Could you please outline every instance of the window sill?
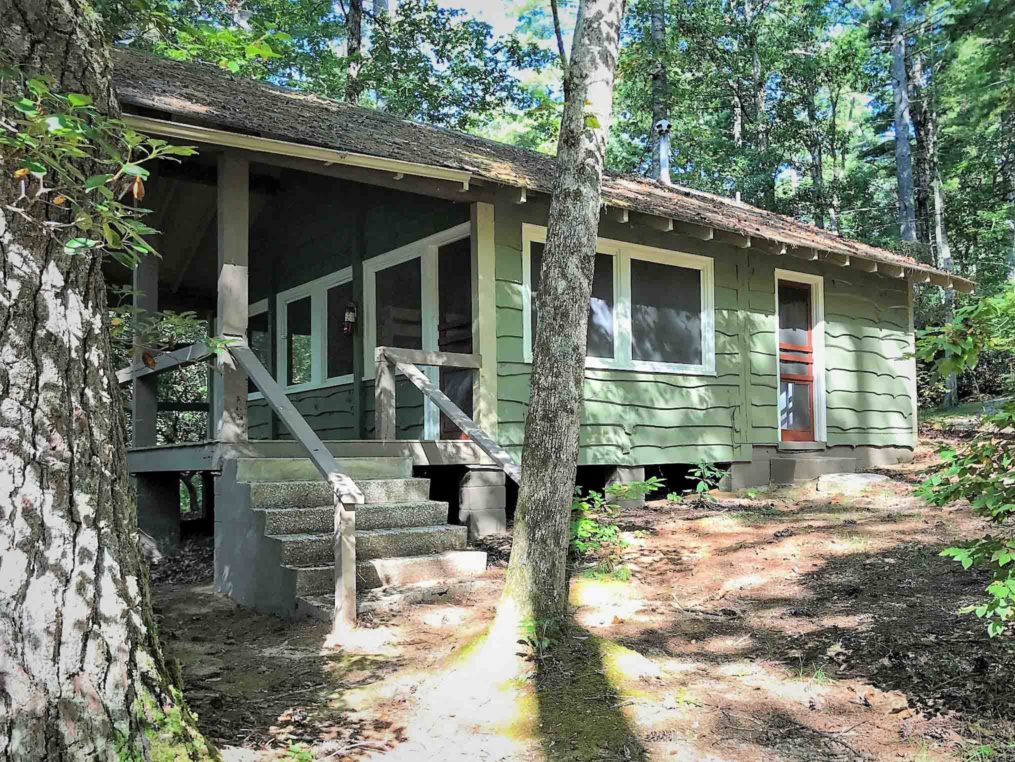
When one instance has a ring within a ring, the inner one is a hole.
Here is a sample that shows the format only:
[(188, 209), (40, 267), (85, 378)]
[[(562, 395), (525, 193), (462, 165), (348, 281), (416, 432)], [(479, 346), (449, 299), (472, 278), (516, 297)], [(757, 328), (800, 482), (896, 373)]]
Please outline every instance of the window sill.
[[(706, 366), (691, 366), (667, 363), (656, 363), (641, 361), (625, 363), (619, 361), (600, 358), (586, 358), (585, 368), (589, 370), (604, 370), (637, 373), (645, 373), (669, 375), (698, 376), (708, 376), (713, 377), (717, 375), (714, 367)], [(528, 357), (524, 360), (525, 364), (532, 365), (532, 358)]]

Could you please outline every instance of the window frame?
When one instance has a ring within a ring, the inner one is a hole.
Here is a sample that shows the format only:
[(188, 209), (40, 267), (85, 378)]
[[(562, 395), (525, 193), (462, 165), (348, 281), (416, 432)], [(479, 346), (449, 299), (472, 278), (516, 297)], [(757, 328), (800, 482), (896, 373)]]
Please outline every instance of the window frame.
[(809, 286), (811, 291), (811, 328), (813, 372), (813, 430), (814, 442), (821, 443), (827, 442), (827, 409), (825, 332), (826, 328), (824, 302), (824, 277), (820, 275), (777, 268), (774, 271), (774, 304), (773, 323), (776, 364), (776, 376), (775, 399), (777, 419), (777, 442), (782, 443), (782, 428), (779, 416), (779, 397), (782, 379), (779, 357), (779, 305), (778, 290), (780, 281), (784, 281)]
[[(278, 293), (276, 297), (276, 380), (289, 393), (353, 384), (354, 373), (331, 377), (326, 377), (326, 364), (328, 340), (327, 315), (327, 291), (334, 286), (347, 284), (353, 281), (352, 267), (346, 267), (337, 271)], [(310, 380), (296, 384), (287, 384), (288, 356), (286, 344), (288, 336), (287, 305), (304, 298), (311, 298), (311, 371)]]
[[(248, 324), (250, 318), (269, 312), (269, 298), (264, 298), (248, 305)], [(256, 391), (248, 393), (247, 400), (259, 400), (263, 399), (263, 393)], [(270, 322), (269, 324), (269, 343), (271, 340)], [(271, 373), (272, 368), (267, 368)]]
[[(597, 254), (613, 256), (614, 346), (614, 358), (586, 357), (586, 368), (686, 375), (715, 375), (714, 259), (708, 257), (611, 239), (597, 238)], [(633, 359), (633, 332), (631, 318), (631, 259), (697, 270), (700, 274), (701, 301), (702, 363), (696, 364), (658, 362)], [(524, 222), (522, 231), (523, 339), (523, 356), (526, 363), (532, 363), (532, 298), (531, 247), (533, 243), (546, 243), (546, 227)]]

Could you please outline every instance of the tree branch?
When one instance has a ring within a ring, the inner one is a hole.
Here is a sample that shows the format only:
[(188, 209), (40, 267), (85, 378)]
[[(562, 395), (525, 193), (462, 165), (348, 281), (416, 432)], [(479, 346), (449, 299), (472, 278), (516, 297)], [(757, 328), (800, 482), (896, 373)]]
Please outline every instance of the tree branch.
[(564, 43), (559, 14), (558, 0), (550, 0), (555, 36), (557, 44), (559, 58), (563, 74), (564, 82), (566, 83), (568, 75), (569, 66)]

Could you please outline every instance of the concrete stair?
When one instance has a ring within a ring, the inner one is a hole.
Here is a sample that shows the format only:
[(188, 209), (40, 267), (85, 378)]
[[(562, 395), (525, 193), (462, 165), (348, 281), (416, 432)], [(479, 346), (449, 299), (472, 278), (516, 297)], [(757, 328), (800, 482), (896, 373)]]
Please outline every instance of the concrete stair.
[[(365, 504), (355, 507), (357, 524), (357, 587), (363, 592), (386, 586), (446, 585), (482, 575), (486, 567), (486, 553), (467, 549), (467, 527), (448, 524), (448, 503), (429, 500), (429, 480), (412, 477), (412, 462), (404, 458), (352, 458), (340, 460), (340, 465), (350, 474), (364, 494)], [(249, 489), (249, 505), (257, 519), (268, 559), (284, 579), (277, 597), (287, 598), (270, 608), (291, 615), (321, 615), (323, 601), (327, 601), (334, 591), (333, 503), (330, 487), (319, 478), (309, 459), (287, 458), (250, 458), (237, 461), (237, 480)]]
[(823, 475), (835, 473), (852, 473), (856, 471), (857, 459), (850, 457), (827, 456), (822, 452), (801, 451), (797, 452), (781, 451), (770, 460), (771, 474), (771, 483), (776, 484), (791, 484), (813, 480)]

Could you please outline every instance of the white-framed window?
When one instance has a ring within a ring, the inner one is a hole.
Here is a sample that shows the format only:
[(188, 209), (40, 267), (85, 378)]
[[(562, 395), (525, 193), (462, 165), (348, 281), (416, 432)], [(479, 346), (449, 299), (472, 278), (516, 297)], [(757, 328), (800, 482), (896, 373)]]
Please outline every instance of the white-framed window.
[[(248, 305), (247, 343), (255, 355), (266, 368), (271, 371), (271, 337), (267, 298)], [(252, 382), (248, 380), (248, 399), (260, 399), (264, 396), (258, 391)]]
[[(714, 304), (714, 267), (712, 258), (607, 239), (598, 239), (588, 330), (587, 367), (652, 372), (707, 375), (715, 373)], [(536, 320), (536, 296), (539, 286), (541, 257), (546, 238), (546, 227), (527, 224), (523, 226), (523, 346), (525, 362), (531, 362)]]
[[(434, 352), (440, 349), (439, 321), (440, 299), (438, 288), (439, 257), (443, 247), (470, 237), (472, 225), (466, 222), (364, 261), (364, 380), (373, 380), (376, 372), (374, 354), (377, 346), (388, 346)], [(438, 439), (440, 415), (435, 405), (428, 398), (424, 402), (424, 439)], [(422, 368), (435, 385), (439, 382), (438, 368)]]
[(277, 299), (276, 369), (278, 382), (289, 392), (293, 392), (351, 383), (353, 379), (353, 337), (344, 333), (343, 326), (346, 307), (352, 299), (352, 269), (348, 267), (326, 276), (279, 293)]

